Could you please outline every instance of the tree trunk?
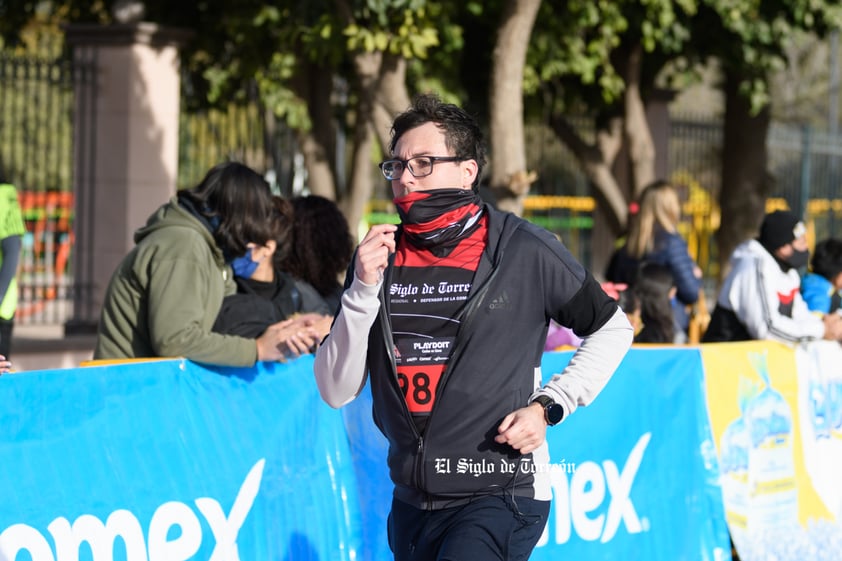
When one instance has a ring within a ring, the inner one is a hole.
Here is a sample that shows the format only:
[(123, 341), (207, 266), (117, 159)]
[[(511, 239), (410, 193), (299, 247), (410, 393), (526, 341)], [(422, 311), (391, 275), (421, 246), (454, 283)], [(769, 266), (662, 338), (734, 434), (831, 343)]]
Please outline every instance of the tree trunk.
[(526, 161), (523, 116), (522, 85), (526, 53), (532, 29), (541, 0), (507, 0), (493, 54), (490, 99), (490, 145), (493, 162), (491, 169), (490, 186), (495, 195), (498, 207), (521, 215), (523, 208), (523, 201), (536, 177), (526, 169)]
[[(352, 139), (352, 151), (348, 187), (339, 204), (348, 221), (352, 232), (356, 231), (374, 191), (372, 157), (375, 140), (380, 144), (381, 154), (386, 154), (390, 136), (391, 123), (396, 114), (409, 108), (410, 103), (406, 82), (406, 61), (403, 57), (386, 52), (358, 52), (353, 55), (353, 68), (357, 86)], [(348, 0), (334, 0), (340, 18), (347, 25), (355, 20)]]
[(354, 67), (358, 88), (353, 135), (352, 155), (347, 194), (339, 203), (353, 233), (357, 231), (357, 227), (362, 218), (373, 191), (372, 165), (371, 161), (374, 137), (371, 124), (373, 120), (376, 89), (382, 61), (382, 53), (376, 51), (371, 53), (361, 52), (354, 54)]
[(332, 200), (336, 199), (336, 189), (333, 172), (328, 159), (323, 145), (318, 142), (312, 131), (299, 131), (297, 133), (297, 141), (304, 160), (304, 166), (307, 171), (307, 185), (311, 194), (325, 197)]
[(655, 180), (655, 147), (641, 94), (640, 81), (642, 54), (642, 48), (641, 44), (636, 44), (629, 50), (625, 66), (624, 79), (626, 85), (624, 95), (625, 125), (625, 135), (628, 145), (628, 151), (632, 172), (632, 198), (636, 199), (643, 189)]
[(607, 128), (598, 130), (596, 143), (592, 145), (587, 144), (564, 116), (554, 115), (550, 118), (550, 126), (556, 135), (574, 154), (588, 179), (598, 193), (598, 197), (603, 204), (609, 226), (615, 236), (620, 234), (627, 224), (627, 205), (625, 197), (612, 172), (612, 167), (622, 145), (622, 119), (617, 117), (610, 120)]
[(392, 121), (398, 113), (402, 112), (409, 108), (411, 102), (406, 83), (406, 59), (398, 55), (384, 52), (377, 89), (372, 124), (379, 142), (384, 159), (389, 156), (388, 149), (391, 138), (390, 134)]
[[(325, 148), (325, 157), (330, 168), (335, 170), (344, 163), (338, 160), (336, 149), (337, 139), (337, 126), (332, 103), (333, 85), (333, 74), (328, 68), (310, 63), (306, 71), (309, 90), (307, 98), (308, 102), (308, 111), (312, 125), (313, 132), (318, 141)], [(337, 185), (337, 191), (341, 190), (342, 185)]]
[(755, 236), (765, 212), (765, 202), (771, 188), (767, 171), (767, 158), (766, 139), (770, 123), (770, 109), (767, 105), (756, 115), (752, 114), (749, 100), (738, 91), (742, 77), (726, 71), (725, 80), (725, 112), (723, 137), (721, 190), (719, 196), (721, 215), (720, 227), (716, 235), (720, 269), (719, 280), (723, 280), (727, 272), (728, 259), (735, 247), (740, 243)]
[(337, 165), (344, 165), (344, 162), (336, 162), (336, 125), (334, 120), (331, 101), (332, 85), (331, 72), (311, 63), (307, 63), (307, 69), (297, 75), (291, 86), (297, 95), (306, 102), (309, 117), (312, 125), (308, 131), (298, 130), (297, 138), (304, 160), (304, 164), (308, 174), (307, 184), (311, 193), (335, 200), (339, 190), (336, 181), (335, 169)]
[(592, 145), (587, 144), (566, 119), (558, 115), (553, 115), (550, 120), (550, 125), (557, 137), (573, 152), (590, 183), (597, 204), (592, 241), (592, 250), (590, 268), (599, 279), (605, 269), (614, 249), (614, 242), (625, 229), (628, 215), (628, 206), (622, 189), (613, 173), (613, 167), (623, 143), (623, 119), (619, 117), (611, 118), (605, 127), (597, 130), (596, 142)]

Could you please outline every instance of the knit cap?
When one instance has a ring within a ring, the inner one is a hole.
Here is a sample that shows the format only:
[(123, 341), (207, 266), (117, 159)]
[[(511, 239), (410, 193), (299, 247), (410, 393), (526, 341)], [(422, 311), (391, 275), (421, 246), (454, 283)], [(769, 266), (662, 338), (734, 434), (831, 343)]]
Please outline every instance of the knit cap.
[(806, 233), (806, 227), (797, 215), (790, 211), (781, 210), (777, 210), (766, 215), (761, 225), (758, 240), (768, 251), (773, 252), (783, 246), (785, 246)]

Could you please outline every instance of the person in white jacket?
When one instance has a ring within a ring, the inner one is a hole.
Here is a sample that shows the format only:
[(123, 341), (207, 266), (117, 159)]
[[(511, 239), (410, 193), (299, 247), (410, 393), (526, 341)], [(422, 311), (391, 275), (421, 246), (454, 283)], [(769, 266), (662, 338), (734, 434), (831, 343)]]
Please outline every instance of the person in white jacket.
[(842, 340), (842, 320), (838, 314), (828, 314), (823, 318), (811, 313), (801, 296), (799, 268), (805, 267), (810, 257), (804, 222), (792, 212), (779, 210), (765, 215), (758, 238), (743, 242), (734, 251), (730, 259), (730, 270), (723, 284), (703, 342), (715, 342), (757, 340), (775, 340), (790, 344), (817, 339)]

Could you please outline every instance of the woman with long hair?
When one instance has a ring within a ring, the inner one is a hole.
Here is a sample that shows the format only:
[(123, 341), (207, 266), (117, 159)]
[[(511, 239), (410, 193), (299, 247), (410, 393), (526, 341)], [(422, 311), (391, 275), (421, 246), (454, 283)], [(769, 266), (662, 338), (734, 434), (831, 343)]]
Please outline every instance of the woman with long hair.
[(292, 230), (292, 243), (289, 253), (281, 262), (281, 268), (297, 279), (305, 282), (315, 288), (327, 304), (332, 314), (339, 306), (339, 302), (343, 289), (340, 279), (345, 273), (353, 255), (355, 242), (346, 219), (335, 202), (320, 196), (311, 195), (293, 198), (292, 202), (294, 211), (294, 222)]
[(624, 245), (613, 255), (606, 274), (606, 280), (634, 285), (640, 264), (645, 261), (665, 265), (672, 275), (676, 289), (672, 304), (676, 321), (682, 330), (687, 330), (688, 318), (686, 306), (697, 302), (702, 281), (702, 272), (690, 255), (686, 243), (678, 232), (681, 210), (678, 194), (673, 186), (665, 181), (657, 181), (646, 187), (641, 194), (638, 202), (639, 210), (630, 220), (628, 237)]

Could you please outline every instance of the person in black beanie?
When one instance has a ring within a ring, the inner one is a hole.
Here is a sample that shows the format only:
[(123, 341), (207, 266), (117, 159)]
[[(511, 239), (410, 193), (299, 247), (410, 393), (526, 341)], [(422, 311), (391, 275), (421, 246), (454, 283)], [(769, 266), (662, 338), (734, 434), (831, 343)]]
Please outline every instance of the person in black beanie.
[(778, 210), (766, 215), (761, 225), (758, 238), (743, 242), (734, 251), (730, 259), (730, 269), (721, 289), (707, 330), (702, 342), (714, 342), (774, 339), (789, 344), (815, 339), (842, 340), (842, 320), (837, 314), (829, 314), (823, 319), (810, 312), (800, 293), (801, 280), (799, 270), (807, 265), (809, 256), (805, 225), (797, 215), (789, 211)]

